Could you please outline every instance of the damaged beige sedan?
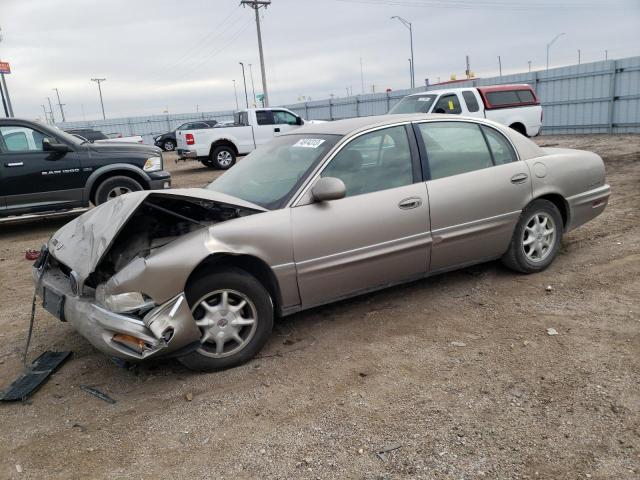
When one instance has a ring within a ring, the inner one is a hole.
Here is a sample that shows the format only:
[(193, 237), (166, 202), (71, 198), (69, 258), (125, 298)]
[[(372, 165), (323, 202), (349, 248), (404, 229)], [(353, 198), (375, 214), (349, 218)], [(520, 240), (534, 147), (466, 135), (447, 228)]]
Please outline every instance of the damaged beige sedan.
[(206, 188), (136, 192), (114, 199), (71, 221), (51, 237), (34, 269), (34, 280), (46, 310), (68, 323), (105, 354), (132, 361), (173, 355), (191, 369), (212, 371), (239, 365), (256, 355), (269, 338), (275, 318), (351, 296), (481, 262), (498, 259), (517, 272), (532, 273), (546, 268), (556, 256), (564, 233), (596, 217), (605, 209), (610, 193), (602, 160), (596, 154), (577, 150), (541, 148), (517, 132), (490, 121), (442, 115), (392, 115), (313, 124), (279, 137), (252, 153)]

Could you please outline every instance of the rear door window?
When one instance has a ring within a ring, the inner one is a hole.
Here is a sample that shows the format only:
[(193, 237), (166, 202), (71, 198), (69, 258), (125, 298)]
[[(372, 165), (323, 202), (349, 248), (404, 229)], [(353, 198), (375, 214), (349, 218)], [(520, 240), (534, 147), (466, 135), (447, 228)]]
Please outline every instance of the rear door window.
[(475, 112), (479, 111), (479, 106), (476, 97), (474, 93), (470, 91), (463, 91), (462, 94), (468, 110), (470, 112)]
[(256, 110), (256, 116), (257, 124), (260, 125), (273, 125), (274, 123), (274, 119), (273, 114), (271, 111), (265, 110)]
[(437, 179), (491, 167), (493, 166), (492, 157), (479, 125), (474, 123), (453, 121), (451, 122), (431, 122), (418, 124), (419, 130), (426, 149), (429, 169), (431, 179)]
[(462, 112), (460, 104), (458, 98), (456, 94), (445, 94), (440, 97), (437, 102), (434, 108), (434, 113), (459, 114)]

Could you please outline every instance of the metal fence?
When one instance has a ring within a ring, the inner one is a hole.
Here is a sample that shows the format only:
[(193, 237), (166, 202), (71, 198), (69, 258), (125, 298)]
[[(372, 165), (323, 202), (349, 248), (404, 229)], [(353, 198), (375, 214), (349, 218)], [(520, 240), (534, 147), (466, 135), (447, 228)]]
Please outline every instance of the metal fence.
[[(457, 87), (521, 83), (528, 83), (532, 86), (541, 100), (544, 112), (542, 134), (607, 133), (640, 133), (640, 57), (630, 57), (622, 59), (603, 61), (498, 77), (468, 80), (452, 85)], [(408, 90), (369, 94), (283, 105), (306, 119), (333, 120), (362, 116), (385, 114), (396, 103), (407, 94), (447, 87), (435, 85)], [(172, 130), (182, 123), (203, 119), (229, 120), (233, 118), (233, 111), (218, 111), (187, 114), (134, 117), (84, 122), (69, 122), (57, 124), (63, 129), (78, 128), (94, 128), (107, 133), (117, 132), (126, 135), (142, 135), (146, 143), (153, 143), (153, 136)]]

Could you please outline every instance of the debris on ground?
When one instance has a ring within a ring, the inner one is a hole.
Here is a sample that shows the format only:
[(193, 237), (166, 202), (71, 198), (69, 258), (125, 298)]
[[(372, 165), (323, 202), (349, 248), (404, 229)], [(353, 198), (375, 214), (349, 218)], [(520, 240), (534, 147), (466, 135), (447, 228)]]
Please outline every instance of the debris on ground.
[(0, 393), (0, 401), (24, 401), (33, 393), (44, 384), (47, 379), (70, 357), (71, 351), (56, 352), (48, 351), (42, 354), (32, 362), (32, 363), (4, 392)]
[(31, 249), (27, 249), (25, 252), (25, 259), (31, 261), (36, 260), (40, 257), (41, 253), (39, 250)]
[(16, 464), (15, 466), (17, 473), (22, 473), (23, 469), (22, 471), (22, 466), (20, 464)]
[(552, 328), (547, 328), (546, 333), (550, 336), (558, 335), (558, 333), (556, 329)]
[(117, 401), (99, 390), (89, 386), (80, 384), (80, 389), (106, 402), (110, 404), (115, 404), (116, 402)]
[(547, 285), (545, 289), (547, 293), (548, 292), (552, 292), (554, 290), (552, 286), (551, 285)]
[(466, 343), (458, 341), (455, 341), (451, 342), (451, 345), (457, 347), (465, 347), (466, 345)]
[(192, 401), (193, 399), (193, 394), (190, 392), (189, 392), (185, 395), (185, 399), (188, 401)]
[(401, 448), (403, 446), (399, 443), (393, 443), (384, 447), (376, 452), (376, 454), (382, 461), (386, 460), (386, 454), (390, 452)]

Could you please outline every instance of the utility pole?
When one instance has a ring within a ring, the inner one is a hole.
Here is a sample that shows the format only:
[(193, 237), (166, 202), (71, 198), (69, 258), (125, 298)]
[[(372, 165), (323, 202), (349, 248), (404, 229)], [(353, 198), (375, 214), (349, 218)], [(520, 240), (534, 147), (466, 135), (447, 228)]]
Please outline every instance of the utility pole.
[(531, 72), (531, 62), (529, 59), (528, 64), (528, 70), (530, 74)]
[(104, 107), (103, 98), (101, 90), (101, 82), (107, 81), (106, 80), (106, 78), (93, 78), (90, 80), (96, 82), (98, 86), (100, 99), (103, 117), (103, 120), (106, 120), (105, 112)]
[(557, 35), (547, 44), (546, 49), (546, 70), (548, 73), (549, 65), (549, 52), (550, 48), (561, 36), (565, 35), (565, 33), (561, 33)]
[(466, 75), (467, 79), (470, 79), (471, 77), (471, 71), (470, 64), (470, 60), (468, 55), (466, 55)]
[(269, 101), (265, 68), (263, 49), (262, 42), (260, 22), (259, 9), (262, 7), (266, 9), (271, 3), (271, 0), (242, 0), (240, 5), (247, 5), (254, 9), (256, 22), (259, 53), (261, 69), (263, 92), (263, 105), (267, 108), (269, 105)]
[(412, 23), (402, 17), (398, 16), (394, 16), (390, 19), (396, 19), (402, 23), (409, 30), (410, 36), (411, 65), (411, 69), (410, 74), (411, 75), (410, 82), (411, 89), (415, 88), (415, 84), (414, 61), (413, 42), (412, 27)]
[(47, 97), (48, 102), (49, 106), (49, 112), (51, 120), (51, 124), (55, 124), (55, 117), (52, 108), (50, 97)]
[(502, 77), (502, 71), (501, 60), (501, 56), (498, 56), (499, 70), (499, 76)]
[(57, 88), (52, 89), (56, 92), (58, 101), (58, 105), (61, 113), (62, 121), (62, 122), (66, 122), (66, 120), (63, 108), (64, 104), (61, 104), (58, 88)]
[(582, 64), (581, 63), (581, 50), (579, 49), (577, 50), (578, 54), (578, 65)]
[(360, 64), (361, 82), (361, 93), (364, 94), (365, 94), (364, 78), (363, 71), (363, 61), (361, 56), (360, 58)]
[(41, 104), (41, 106), (43, 110), (45, 122), (48, 124), (50, 123), (46, 110), (45, 105), (43, 104)]
[(236, 82), (234, 78), (233, 82), (235, 99), (236, 107), (236, 111), (240, 110), (239, 109), (238, 98), (237, 93)]
[(249, 108), (248, 99), (247, 89), (245, 71), (243, 62), (239, 62), (242, 68), (243, 79), (244, 87), (245, 99), (246, 103), (246, 107), (247, 109)]
[(608, 59), (608, 50), (605, 50), (605, 61), (609, 60)]
[(255, 92), (254, 81), (252, 73), (252, 64), (248, 64), (250, 72), (251, 85), (252, 89), (253, 98), (252, 105), (256, 106), (256, 96)]

